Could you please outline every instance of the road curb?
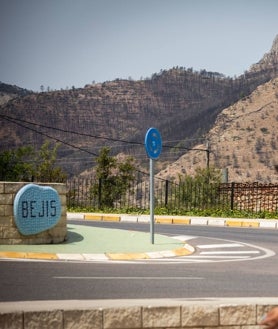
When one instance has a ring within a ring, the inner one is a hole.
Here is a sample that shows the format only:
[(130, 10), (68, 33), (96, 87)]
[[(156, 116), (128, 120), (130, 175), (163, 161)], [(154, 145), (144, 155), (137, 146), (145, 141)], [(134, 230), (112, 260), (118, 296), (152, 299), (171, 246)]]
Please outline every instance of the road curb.
[(188, 298), (130, 299), (74, 300), (23, 301), (3, 302), (0, 303), (0, 317), (2, 328), (54, 328), (92, 328), (92, 327), (101, 329), (134, 328), (142, 329), (147, 328), (167, 328), (171, 329), (182, 328), (186, 329), (197, 328), (213, 328), (217, 329), (224, 328), (243, 328), (256, 329), (261, 328), (260, 323), (263, 316), (277, 304), (277, 298), (219, 298)]
[(57, 254), (51, 253), (44, 253), (26, 252), (19, 252), (3, 251), (5, 252), (0, 252), (0, 259), (33, 259), (50, 260), (54, 260), (58, 259)]
[(116, 261), (141, 260), (152, 259), (156, 259), (174, 257), (186, 256), (191, 254), (195, 251), (193, 247), (186, 243), (185, 243), (183, 247), (177, 249), (171, 250), (160, 251), (140, 253), (102, 253), (98, 254), (76, 253), (49, 253), (15, 252), (0, 252), (0, 259), (25, 259), (50, 260), (73, 261), (109, 261), (107, 260)]
[[(278, 229), (278, 219), (254, 219), (232, 218), (205, 217), (185, 216), (164, 216), (158, 215), (154, 216), (155, 224), (165, 224), (188, 225), (196, 225), (219, 226), (235, 227), (250, 228), (261, 228)], [(128, 214), (120, 215), (108, 215), (88, 213), (68, 213), (68, 219), (82, 219), (86, 220), (107, 221), (127, 222), (138, 223), (145, 223), (149, 222), (149, 215), (126, 215)]]

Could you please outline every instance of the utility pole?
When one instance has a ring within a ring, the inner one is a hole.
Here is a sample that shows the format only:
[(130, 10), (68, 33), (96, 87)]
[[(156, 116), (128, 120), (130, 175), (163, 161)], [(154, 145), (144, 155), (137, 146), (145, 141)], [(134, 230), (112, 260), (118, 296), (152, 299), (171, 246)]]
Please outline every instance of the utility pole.
[(206, 140), (206, 161), (207, 169), (209, 169), (210, 163), (210, 152), (209, 145), (210, 147), (209, 143), (209, 142), (210, 141)]

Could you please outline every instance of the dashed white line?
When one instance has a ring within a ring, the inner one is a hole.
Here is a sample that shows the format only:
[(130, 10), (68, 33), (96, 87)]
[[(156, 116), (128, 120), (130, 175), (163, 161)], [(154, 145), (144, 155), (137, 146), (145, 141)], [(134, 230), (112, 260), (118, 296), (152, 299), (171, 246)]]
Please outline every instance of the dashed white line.
[(222, 254), (226, 255), (235, 254), (239, 255), (240, 254), (258, 254), (261, 252), (257, 251), (214, 251), (210, 252), (201, 252), (200, 255), (217, 255)]
[(205, 278), (201, 277), (126, 277), (128, 276), (120, 277), (100, 277), (90, 276), (86, 277), (82, 276), (72, 276), (74, 277), (68, 276), (55, 276), (52, 278), (57, 279), (62, 279), (62, 280), (66, 279), (71, 280), (202, 280)]
[(228, 243), (224, 244), (217, 244), (201, 245), (196, 246), (201, 249), (205, 249), (220, 248), (229, 248), (242, 247), (245, 245), (234, 243)]
[[(227, 255), (226, 257), (226, 253), (224, 256), (214, 255), (210, 255), (209, 259), (227, 259), (225, 258), (232, 259), (243, 259), (250, 258), (250, 256), (235, 256)], [(207, 259), (207, 255), (203, 257), (201, 255), (193, 256), (195, 255), (191, 255), (186, 258), (195, 259), (199, 259), (204, 258), (202, 259)]]

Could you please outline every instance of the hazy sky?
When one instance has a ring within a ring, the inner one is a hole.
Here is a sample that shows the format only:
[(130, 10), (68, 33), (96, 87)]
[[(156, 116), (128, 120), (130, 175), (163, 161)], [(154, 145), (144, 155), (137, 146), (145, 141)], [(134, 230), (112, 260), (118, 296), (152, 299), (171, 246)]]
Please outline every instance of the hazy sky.
[(0, 81), (33, 90), (40, 90), (41, 85), (53, 89), (81, 87), (94, 81), (101, 82), (118, 78), (130, 78), (137, 79), (149, 77), (154, 73), (177, 66), (219, 72), (230, 76), (239, 75), (259, 60), (271, 48), (273, 40), (278, 33), (278, 0), (272, 0), (0, 0)]

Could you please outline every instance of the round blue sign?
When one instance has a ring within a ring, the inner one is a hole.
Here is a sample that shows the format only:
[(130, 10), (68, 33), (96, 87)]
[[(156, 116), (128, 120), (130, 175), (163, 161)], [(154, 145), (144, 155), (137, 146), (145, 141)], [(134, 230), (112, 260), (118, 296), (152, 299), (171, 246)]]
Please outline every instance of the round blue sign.
[(162, 143), (161, 136), (159, 132), (156, 128), (149, 128), (145, 136), (145, 148), (148, 156), (152, 159), (157, 159), (160, 155), (162, 148)]

